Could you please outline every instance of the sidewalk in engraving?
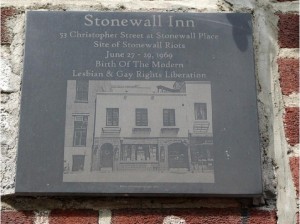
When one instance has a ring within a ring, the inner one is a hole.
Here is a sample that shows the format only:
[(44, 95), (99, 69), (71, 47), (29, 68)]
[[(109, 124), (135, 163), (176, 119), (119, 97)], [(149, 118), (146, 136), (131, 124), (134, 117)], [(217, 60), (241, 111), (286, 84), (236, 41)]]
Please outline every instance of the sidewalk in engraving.
[(141, 182), (176, 183), (214, 183), (214, 176), (213, 172), (201, 173), (175, 173), (167, 172), (163, 173), (155, 172), (137, 172), (139, 171), (131, 172), (107, 172), (105, 173), (94, 171), (95, 172), (85, 173), (84, 172), (80, 173), (64, 174), (63, 181), (66, 182)]

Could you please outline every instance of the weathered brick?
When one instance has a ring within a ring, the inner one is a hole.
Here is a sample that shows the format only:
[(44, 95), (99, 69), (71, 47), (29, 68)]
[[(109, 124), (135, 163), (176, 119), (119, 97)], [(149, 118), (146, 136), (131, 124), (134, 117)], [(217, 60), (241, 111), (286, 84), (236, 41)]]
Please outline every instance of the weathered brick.
[(164, 219), (169, 216), (174, 216), (179, 217), (189, 224), (197, 224), (201, 223), (212, 224), (218, 223), (219, 224), (231, 224), (241, 223), (241, 214), (239, 209), (228, 209), (206, 208), (201, 209), (160, 209), (162, 210), (154, 209), (131, 209), (113, 210), (112, 220), (112, 224), (136, 224), (145, 223), (150, 224), (163, 223)]
[(162, 223), (164, 217), (162, 213), (156, 210), (148, 210), (150, 209), (141, 210), (135, 209), (137, 210), (125, 210), (121, 209), (123, 210), (114, 210), (112, 213), (112, 224), (124, 224), (147, 223), (151, 224), (152, 223)]
[(298, 59), (284, 59), (282, 58), (278, 60), (278, 64), (280, 76), (280, 83), (283, 95), (289, 95), (294, 92), (297, 93), (299, 92), (299, 63)]
[(2, 211), (1, 214), (1, 223), (4, 224), (33, 224), (34, 222), (34, 213), (31, 211)]
[(287, 141), (290, 145), (294, 146), (299, 143), (299, 107), (287, 107), (285, 110), (284, 121), (285, 133), (287, 140)]
[(279, 33), (278, 38), (280, 47), (283, 48), (299, 48), (299, 15), (295, 14), (279, 14), (279, 24), (278, 22)]
[(97, 224), (98, 222), (98, 212), (93, 210), (54, 210), (50, 212), (49, 219), (49, 224), (84, 224)]
[(249, 213), (249, 216), (247, 224), (275, 224), (277, 223), (276, 212), (274, 211), (270, 211), (254, 209), (251, 209)]
[(299, 197), (299, 157), (292, 157), (289, 159), (289, 163), (293, 178), (294, 184), (296, 189), (297, 197)]
[(1, 44), (10, 44), (12, 39), (12, 35), (7, 26), (7, 21), (10, 17), (14, 16), (17, 12), (17, 10), (15, 8), (11, 7), (5, 7), (1, 8)]

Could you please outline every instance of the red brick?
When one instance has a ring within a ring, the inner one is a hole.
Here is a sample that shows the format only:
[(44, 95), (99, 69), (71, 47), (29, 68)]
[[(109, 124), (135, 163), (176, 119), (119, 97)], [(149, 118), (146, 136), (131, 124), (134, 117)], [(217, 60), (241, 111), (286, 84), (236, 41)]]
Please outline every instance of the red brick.
[(296, 189), (297, 197), (299, 197), (299, 157), (292, 157), (289, 159), (289, 163), (293, 178), (294, 184)]
[(249, 216), (247, 224), (275, 224), (277, 223), (276, 212), (274, 211), (268, 211), (255, 209), (251, 209), (249, 213)]
[(299, 48), (299, 15), (295, 14), (279, 14), (279, 21), (278, 25), (279, 31), (279, 35), (278, 40), (279, 38), (279, 44), (281, 48)]
[(299, 143), (299, 107), (289, 107), (285, 109), (284, 122), (285, 129), (285, 133), (287, 140), (287, 141), (290, 145), (294, 146)]
[(241, 223), (241, 213), (239, 209), (227, 209), (204, 208), (202, 209), (160, 209), (162, 210), (154, 209), (131, 209), (113, 210), (112, 217), (112, 224), (139, 224), (141, 223), (146, 224), (150, 224), (163, 223), (164, 218), (168, 216), (176, 216), (181, 218), (185, 220), (189, 224), (200, 224), (198, 223), (213, 224), (217, 223), (220, 224), (236, 224)]
[(149, 224), (156, 223), (162, 223), (164, 217), (161, 213), (160, 211), (154, 210), (144, 209), (146, 210), (114, 210), (112, 213), (112, 224), (132, 224), (145, 223)]
[(1, 223), (4, 224), (33, 224), (34, 222), (34, 213), (31, 211), (2, 211), (1, 214)]
[(16, 14), (17, 10), (15, 8), (11, 7), (5, 7), (1, 8), (1, 44), (10, 44), (12, 39), (12, 35), (8, 29), (8, 28), (6, 23), (8, 19)]
[(49, 224), (97, 224), (98, 222), (98, 212), (93, 210), (54, 210), (50, 212), (49, 220)]
[(283, 95), (289, 95), (294, 92), (297, 93), (299, 92), (299, 63), (298, 59), (284, 59), (282, 58), (278, 60), (279, 71), (280, 75), (280, 83)]

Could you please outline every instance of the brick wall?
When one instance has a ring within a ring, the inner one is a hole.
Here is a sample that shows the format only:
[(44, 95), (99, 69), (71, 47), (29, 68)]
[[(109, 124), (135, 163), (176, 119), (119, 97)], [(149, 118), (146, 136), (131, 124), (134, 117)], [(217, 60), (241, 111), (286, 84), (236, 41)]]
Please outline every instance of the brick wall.
[[(297, 199), (299, 199), (299, 128), (299, 106), (298, 102), (299, 98), (299, 54), (286, 54), (280, 55), (277, 62), (278, 64), (278, 70), (280, 77), (280, 85), (282, 94), (285, 100), (283, 119), (285, 136), (288, 146), (288, 151), (287, 151), (289, 162), (288, 162), (291, 172)], [(278, 13), (279, 20), (278, 25), (278, 43), (281, 51), (291, 52), (294, 50), (299, 51), (299, 13)], [(294, 215), (297, 216), (297, 223), (299, 223), (299, 212)], [(299, 200), (293, 203), (297, 203), (296, 207), (299, 209)]]
[(53, 210), (47, 214), (47, 217), (41, 218), (39, 213), (32, 211), (6, 211), (2, 212), (2, 224), (18, 224), (45, 223), (46, 218), (49, 224), (56, 224), (60, 223), (67, 224), (79, 224), (83, 223), (92, 224), (96, 224), (101, 223), (105, 224), (109, 223), (116, 224), (142, 224), (146, 223), (153, 224), (159, 223), (170, 224), (185, 224), (183, 223), (196, 224), (202, 223), (209, 224), (236, 224), (240, 223), (257, 224), (269, 224), (276, 223), (276, 213), (273, 211), (267, 211), (255, 209), (223, 208), (203, 208), (199, 209), (118, 209), (110, 211), (108, 216), (104, 216), (103, 213), (109, 213), (105, 210), (98, 211), (94, 210)]
[[(1, 128), (5, 138), (1, 142), (4, 167), (1, 172), (2, 190), (5, 195), (2, 199), (1, 223), (33, 223), (37, 224), (56, 223), (98, 223), (103, 224), (116, 223), (166, 223), (170, 224), (189, 223), (212, 223), (271, 224), (275, 223), (288, 224), (300, 223), (297, 217), (299, 190), (299, 109), (298, 105), (299, 91), (299, 24), (298, 1), (281, 0), (275, 1), (262, 0), (258, 1), (247, 0), (175, 1), (103, 1), (96, 2), (82, 1), (67, 1), (63, 4), (50, 3), (45, 0), (39, 2), (31, 1), (26, 2), (6, 0), (1, 9), (1, 77)], [(264, 65), (257, 59), (258, 94), (259, 98), (260, 121), (265, 192), (262, 198), (253, 199), (211, 198), (106, 198), (96, 197), (90, 198), (34, 197), (17, 197), (13, 196), (15, 166), (20, 87), (20, 77), (22, 73), (22, 57), (24, 38), (24, 12), (29, 9), (38, 10), (85, 10), (178, 11), (205, 12), (219, 12), (223, 11), (250, 12), (254, 14), (254, 35), (256, 42), (256, 58), (265, 57)], [(265, 52), (265, 40), (270, 42), (269, 52)], [(270, 84), (270, 93), (267, 87), (266, 80), (272, 80)], [(274, 72), (268, 72), (270, 64)], [(264, 25), (258, 21), (265, 21)]]

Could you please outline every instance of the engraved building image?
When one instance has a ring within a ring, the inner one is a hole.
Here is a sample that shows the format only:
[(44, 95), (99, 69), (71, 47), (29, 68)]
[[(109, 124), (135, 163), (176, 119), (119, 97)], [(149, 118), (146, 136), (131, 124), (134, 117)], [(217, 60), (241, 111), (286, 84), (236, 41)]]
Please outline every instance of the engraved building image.
[(213, 145), (211, 86), (210, 82), (200, 81), (139, 81), (69, 80), (67, 84), (66, 116), (64, 158), (64, 169), (63, 182), (135, 182), (214, 183), (214, 168)]

